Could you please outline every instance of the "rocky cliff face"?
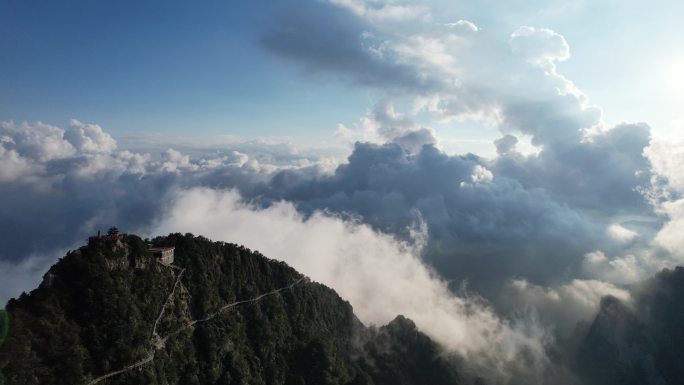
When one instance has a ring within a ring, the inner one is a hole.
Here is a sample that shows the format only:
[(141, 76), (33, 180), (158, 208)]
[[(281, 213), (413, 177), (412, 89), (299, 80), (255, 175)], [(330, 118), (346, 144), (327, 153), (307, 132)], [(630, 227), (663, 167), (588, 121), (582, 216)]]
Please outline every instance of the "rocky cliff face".
[(162, 266), (147, 252), (147, 245), (137, 236), (129, 235), (118, 241), (97, 241), (68, 254), (52, 267), (39, 288), (8, 303), (7, 308), (12, 327), (4, 345), (0, 349), (0, 384), (263, 384), (267, 385), (284, 384), (458, 384), (462, 382), (451, 365), (442, 358), (439, 347), (405, 318), (399, 317), (386, 326), (367, 328), (356, 318), (350, 305), (329, 288), (310, 281), (288, 266), (236, 245), (216, 242), (190, 235), (173, 234), (153, 240), (154, 246), (175, 246), (175, 266)]
[(655, 358), (653, 354), (653, 342), (645, 332), (643, 323), (634, 315), (633, 311), (614, 297), (604, 297), (601, 302), (600, 310), (589, 330), (579, 351), (579, 364), (588, 382), (596, 384), (635, 384), (658, 384), (663, 383), (655, 364)]
[(600, 310), (582, 343), (577, 355), (577, 366), (589, 384), (609, 385), (614, 384), (656, 385), (663, 384), (681, 384), (684, 378), (684, 367), (682, 359), (684, 355), (684, 277), (684, 269), (679, 267), (673, 270), (664, 270), (651, 279), (633, 288), (633, 302), (627, 305), (615, 298), (607, 297), (602, 300)]

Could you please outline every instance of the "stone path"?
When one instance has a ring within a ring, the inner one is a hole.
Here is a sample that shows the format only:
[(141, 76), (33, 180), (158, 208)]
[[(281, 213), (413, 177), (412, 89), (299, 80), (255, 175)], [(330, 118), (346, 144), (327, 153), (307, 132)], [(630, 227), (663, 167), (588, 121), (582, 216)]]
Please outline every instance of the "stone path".
[(185, 270), (173, 265), (163, 265), (165, 266), (180, 271), (168, 296), (154, 323), (151, 339), (152, 349), (146, 357), (119, 370), (111, 372), (96, 378), (87, 383), (87, 385), (92, 385), (117, 375), (122, 374), (151, 362), (154, 358), (157, 351), (163, 349), (167, 340), (187, 329), (193, 328), (196, 324), (209, 321), (228, 309), (239, 305), (257, 302), (265, 297), (277, 294), (285, 290), (291, 289), (298, 284), (308, 279), (305, 276), (287, 286), (265, 293), (250, 299), (238, 301), (225, 305), (203, 318), (190, 321), (184, 325), (171, 332), (165, 337), (162, 338), (157, 332), (157, 327), (163, 316), (167, 307), (171, 302), (175, 294), (176, 289)]

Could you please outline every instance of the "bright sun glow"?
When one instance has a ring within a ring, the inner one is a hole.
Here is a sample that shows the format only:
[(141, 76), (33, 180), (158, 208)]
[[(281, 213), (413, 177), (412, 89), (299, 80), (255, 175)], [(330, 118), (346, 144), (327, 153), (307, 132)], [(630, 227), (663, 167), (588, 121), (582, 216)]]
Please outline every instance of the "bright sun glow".
[(663, 63), (663, 79), (667, 89), (677, 94), (684, 94), (684, 55), (674, 57), (667, 60)]

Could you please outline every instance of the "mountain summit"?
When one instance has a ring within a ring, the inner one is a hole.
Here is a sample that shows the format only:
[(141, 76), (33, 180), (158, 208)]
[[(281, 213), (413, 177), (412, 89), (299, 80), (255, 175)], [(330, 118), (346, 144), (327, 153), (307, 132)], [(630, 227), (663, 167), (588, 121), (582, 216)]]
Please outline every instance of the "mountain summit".
[(401, 316), (384, 327), (366, 327), (355, 316), (351, 306), (331, 289), (311, 281), (284, 263), (269, 259), (244, 247), (186, 234), (173, 234), (145, 242), (137, 236), (120, 234), (113, 228), (108, 234), (90, 238), (88, 245), (69, 253), (50, 269), (37, 289), (8, 302), (6, 310), (11, 320), (11, 329), (0, 351), (0, 384), (262, 384), (266, 385), (337, 384), (432, 384), (461, 384), (458, 374), (431, 339), (417, 330), (413, 322)]

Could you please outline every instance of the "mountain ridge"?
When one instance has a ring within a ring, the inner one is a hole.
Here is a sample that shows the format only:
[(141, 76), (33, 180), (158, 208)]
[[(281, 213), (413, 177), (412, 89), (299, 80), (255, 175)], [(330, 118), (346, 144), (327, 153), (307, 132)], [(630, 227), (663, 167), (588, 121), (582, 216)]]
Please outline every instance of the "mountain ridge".
[(608, 296), (603, 298), (598, 313), (589, 327), (586, 335), (581, 342), (578, 352), (576, 365), (588, 384), (605, 385), (646, 385), (680, 384), (684, 376), (684, 369), (681, 364), (681, 358), (684, 354), (684, 333), (680, 327), (684, 322), (684, 312), (681, 299), (684, 298), (684, 267), (676, 267), (672, 269), (664, 269), (651, 278), (637, 284), (632, 289), (632, 299), (628, 305), (616, 298)]
[(452, 384), (462, 383), (457, 372), (443, 356), (440, 347), (416, 328), (413, 322), (401, 316), (383, 327), (366, 327), (354, 316), (352, 307), (331, 289), (311, 281), (287, 265), (240, 246), (185, 234), (172, 234), (152, 239), (151, 246), (175, 246), (175, 261), (171, 266), (158, 263), (143, 240), (132, 234), (116, 239), (91, 239), (88, 245), (70, 252), (50, 269), (37, 289), (8, 302), (7, 311), (13, 320), (13, 328), (0, 352), (0, 384), (94, 384), (104, 380), (109, 384), (139, 383), (160, 384)]

